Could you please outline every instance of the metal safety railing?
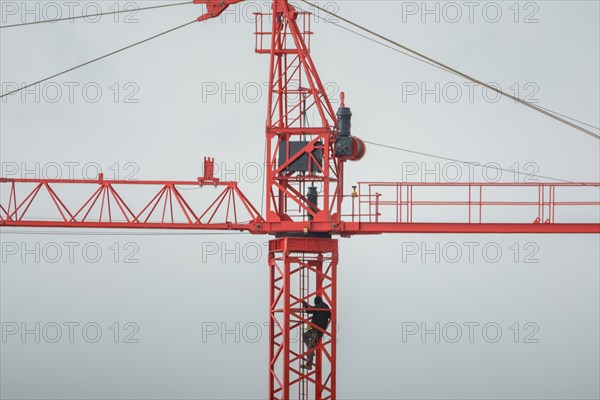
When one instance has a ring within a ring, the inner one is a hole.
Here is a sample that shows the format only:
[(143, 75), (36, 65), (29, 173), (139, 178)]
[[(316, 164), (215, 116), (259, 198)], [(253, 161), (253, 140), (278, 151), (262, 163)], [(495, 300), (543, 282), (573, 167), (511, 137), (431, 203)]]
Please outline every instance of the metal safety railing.
[[(255, 52), (258, 53), (267, 54), (271, 52), (273, 29), (272, 31), (273, 17), (273, 13), (254, 12), (255, 32)], [(311, 23), (312, 13), (302, 11), (304, 12), (298, 12), (297, 24), (303, 39), (306, 45), (308, 50), (310, 50), (311, 42), (311, 37), (313, 33), (311, 29)], [(288, 29), (284, 34), (285, 39), (291, 41), (290, 46), (295, 47), (295, 44), (292, 39), (292, 34)], [(282, 50), (287, 48), (284, 43)]]
[[(375, 182), (359, 182), (357, 191), (351, 197), (351, 213), (344, 216), (350, 217), (352, 222), (393, 222), (400, 223), (433, 222), (427, 219), (436, 217), (432, 207), (445, 210), (444, 218), (449, 222), (472, 223), (501, 222), (522, 222), (545, 223), (566, 222), (557, 217), (556, 210), (577, 207), (579, 211), (585, 207), (584, 215), (598, 219), (600, 208), (600, 183), (541, 183), (493, 183), (489, 182), (475, 183)], [(520, 212), (514, 212), (516, 207), (520, 208)]]

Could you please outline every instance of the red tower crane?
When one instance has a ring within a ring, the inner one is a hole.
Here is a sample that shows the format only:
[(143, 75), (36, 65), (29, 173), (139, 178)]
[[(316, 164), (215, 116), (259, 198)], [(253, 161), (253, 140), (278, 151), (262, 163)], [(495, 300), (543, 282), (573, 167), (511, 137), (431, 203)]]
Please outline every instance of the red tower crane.
[[(351, 133), (351, 109), (346, 107), (343, 95), (340, 108), (334, 111), (310, 54), (310, 14), (296, 9), (285, 0), (273, 0), (271, 13), (257, 13), (255, 51), (270, 56), (266, 128), (265, 190), (266, 208), (262, 215), (234, 182), (221, 181), (214, 176), (214, 159), (205, 157), (203, 177), (186, 181), (131, 181), (105, 180), (101, 173), (97, 180), (0, 179), (0, 225), (7, 227), (44, 227), (215, 230), (232, 230), (276, 236), (269, 243), (270, 292), (269, 297), (270, 335), (268, 375), (270, 399), (336, 399), (336, 345), (338, 240), (332, 237), (389, 233), (600, 233), (600, 223), (576, 221), (568, 209), (600, 206), (598, 199), (574, 200), (586, 189), (600, 187), (600, 183), (447, 183), (359, 182), (350, 193), (345, 192), (344, 169), (346, 161), (359, 161), (365, 154), (365, 143)], [(332, 308), (329, 329), (324, 331), (310, 321), (302, 303), (319, 295)], [(302, 343), (295, 343), (293, 339), (308, 326), (322, 331), (323, 337), (316, 349), (315, 369), (300, 368), (308, 354)], [(197, 19), (202, 21), (219, 16), (228, 6), (243, 0), (194, 0), (196, 4), (205, 4), (208, 12)], [(217, 188), (217, 196), (206, 206), (193, 199), (182, 188)], [(441, 222), (429, 220), (422, 210), (433, 207), (456, 210)], [(59, 219), (41, 218), (32, 215), (32, 210), (40, 206), (55, 210)], [(316, 124), (307, 124), (306, 113), (310, 110), (318, 116)], [(151, 195), (140, 205), (135, 201), (151, 191)], [(435, 197), (427, 189), (436, 188)], [(76, 184), (78, 191), (70, 190)]]

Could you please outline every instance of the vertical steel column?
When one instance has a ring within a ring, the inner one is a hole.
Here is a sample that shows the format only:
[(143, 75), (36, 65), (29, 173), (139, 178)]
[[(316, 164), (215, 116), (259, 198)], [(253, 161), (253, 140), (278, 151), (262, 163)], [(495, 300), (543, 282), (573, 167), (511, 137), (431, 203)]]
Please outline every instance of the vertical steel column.
[[(270, 240), (269, 245), (270, 293), (270, 350), (269, 373), (269, 399), (290, 400), (295, 395), (318, 400), (335, 399), (336, 341), (337, 300), (336, 291), (336, 272), (338, 260), (338, 244), (337, 239), (289, 237)], [(312, 307), (315, 296), (320, 296), (331, 308), (331, 321), (328, 328), (315, 350), (314, 367), (309, 370), (302, 368), (308, 354), (305, 346), (299, 347), (296, 341), (303, 341), (303, 327), (310, 325), (310, 317), (303, 311), (302, 302), (306, 300)], [(301, 279), (307, 280), (306, 291), (301, 292), (299, 283)], [(298, 390), (303, 383), (308, 382), (308, 392)], [(298, 352), (298, 347), (304, 350)]]
[[(256, 13), (256, 35), (260, 37), (257, 53), (270, 54), (268, 99), (266, 125), (265, 218), (270, 222), (306, 220), (308, 215), (315, 221), (330, 221), (333, 213), (341, 213), (343, 161), (333, 156), (335, 151), (333, 136), (337, 122), (337, 118), (322, 81), (311, 58), (308, 38), (312, 35), (309, 14), (297, 10), (285, 0), (273, 0), (271, 14)], [(322, 188), (317, 209), (312, 208), (305, 191), (307, 181)], [(262, 45), (268, 36), (263, 24), (265, 18), (271, 19), (270, 46), (268, 50)], [(306, 111), (314, 113), (316, 120), (311, 125), (306, 124)]]

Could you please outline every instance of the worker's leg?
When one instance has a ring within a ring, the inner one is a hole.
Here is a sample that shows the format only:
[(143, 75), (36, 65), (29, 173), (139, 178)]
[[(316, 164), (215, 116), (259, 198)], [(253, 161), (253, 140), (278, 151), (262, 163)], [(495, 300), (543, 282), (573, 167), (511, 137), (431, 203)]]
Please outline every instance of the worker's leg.
[(311, 340), (312, 335), (311, 334), (312, 330), (308, 330), (303, 333), (303, 341), (307, 348), (307, 350), (310, 346)]
[[(315, 329), (310, 329), (312, 330), (305, 331), (303, 335), (303, 340), (307, 348), (307, 352), (314, 348), (317, 340), (318, 334)], [(307, 364), (312, 365), (314, 357), (314, 351), (312, 351), (308, 354), (307, 359)]]
[[(307, 350), (311, 350), (315, 348), (317, 344), (320, 337), (319, 333), (317, 330), (313, 329), (309, 332), (311, 333), (310, 341), (310, 345), (309, 345)], [(315, 353), (316, 352), (312, 351), (308, 354), (307, 360), (308, 364), (312, 365), (313, 363)]]

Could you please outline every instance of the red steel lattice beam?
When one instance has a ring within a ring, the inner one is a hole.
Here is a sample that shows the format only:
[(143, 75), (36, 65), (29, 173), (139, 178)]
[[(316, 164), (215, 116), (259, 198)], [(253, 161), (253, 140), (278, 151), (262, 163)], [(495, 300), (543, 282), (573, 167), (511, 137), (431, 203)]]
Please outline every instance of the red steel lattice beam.
[[(287, 400), (292, 398), (325, 400), (336, 398), (337, 283), (338, 246), (337, 240), (324, 238), (282, 238), (269, 241), (270, 297), (270, 328), (269, 399)], [(329, 326), (316, 348), (314, 368), (308, 370), (302, 368), (308, 353), (302, 341), (306, 326), (320, 330), (317, 326), (311, 323), (302, 305), (305, 300), (309, 304), (316, 296), (320, 296), (331, 309), (331, 318)]]
[[(323, 221), (274, 221), (263, 218), (257, 210), (234, 182), (222, 182), (210, 176), (193, 181), (132, 181), (88, 180), (0, 179), (0, 225), (18, 227), (134, 228), (153, 229), (226, 230), (246, 231), (256, 234), (280, 234), (288, 232), (325, 233), (347, 236), (367, 234), (401, 233), (600, 233), (598, 191), (600, 184), (596, 183), (422, 183), (392, 182), (360, 183), (360, 189), (346, 202), (351, 211), (340, 218)], [(207, 206), (192, 200), (187, 189), (212, 188), (218, 188), (218, 193)], [(139, 199), (143, 195), (135, 190), (144, 187), (153, 188), (152, 194), (142, 205), (135, 208), (125, 191)], [(55, 219), (32, 215), (31, 206), (41, 202), (46, 210), (52, 210), (60, 216)], [(432, 207), (448, 207), (446, 221), (442, 222), (433, 217), (425, 218)], [(445, 197), (443, 192), (420, 193), (418, 189), (438, 189), (449, 188), (461, 191), (462, 197), (453, 192)], [(511, 200), (495, 199), (490, 190), (499, 191), (518, 190), (511, 194)], [(65, 186), (90, 187), (83, 194), (64, 193)], [(577, 198), (588, 198), (584, 201), (569, 199), (568, 195)]]

